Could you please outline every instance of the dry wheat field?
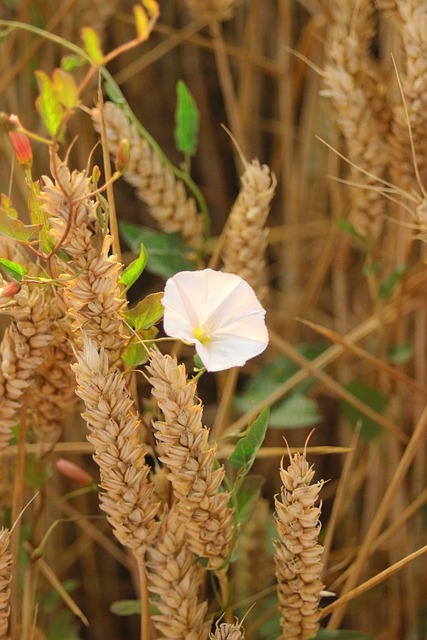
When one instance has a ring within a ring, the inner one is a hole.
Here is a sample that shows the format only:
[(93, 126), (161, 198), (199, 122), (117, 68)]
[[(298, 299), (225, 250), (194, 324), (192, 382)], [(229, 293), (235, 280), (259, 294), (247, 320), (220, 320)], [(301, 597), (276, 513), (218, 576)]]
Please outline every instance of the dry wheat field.
[(0, 0), (0, 638), (14, 640), (427, 640), (427, 299), (427, 0)]

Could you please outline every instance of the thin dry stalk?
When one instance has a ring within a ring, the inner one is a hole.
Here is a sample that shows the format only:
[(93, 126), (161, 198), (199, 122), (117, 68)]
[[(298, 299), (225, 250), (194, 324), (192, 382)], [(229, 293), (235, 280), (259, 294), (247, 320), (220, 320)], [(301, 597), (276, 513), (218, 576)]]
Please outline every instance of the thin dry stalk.
[(317, 543), (321, 525), (319, 519), (321, 507), (315, 506), (324, 481), (311, 484), (314, 474), (313, 467), (309, 467), (305, 456), (297, 453), (291, 459), (287, 470), (282, 465), (280, 474), (283, 484), (280, 501), (276, 496), (276, 524), (279, 540), (275, 541), (276, 554), (275, 558), (278, 595), (283, 639), (309, 640), (315, 637), (318, 630), (320, 613), (319, 604), (323, 585), (320, 578), (323, 569), (322, 558), (323, 547)]
[(178, 365), (176, 359), (152, 350), (146, 376), (153, 388), (152, 392), (164, 417), (164, 421), (155, 421), (154, 425), (160, 460), (166, 465), (180, 515), (185, 520), (189, 547), (198, 556), (208, 559), (208, 568), (218, 570), (224, 565), (229, 555), (233, 531), (232, 522), (233, 510), (227, 507), (231, 496), (227, 491), (219, 492), (225, 471), (223, 466), (215, 468), (216, 446), (208, 444), (209, 430), (202, 425), (202, 404), (196, 397), (197, 386), (195, 380), (188, 380), (184, 365)]
[(195, 19), (197, 18), (206, 22), (219, 22), (233, 18), (233, 11), (234, 7), (237, 3), (237, 0), (185, 0), (191, 13)]
[(95, 448), (94, 459), (100, 467), (101, 487), (104, 491), (100, 496), (101, 507), (107, 514), (107, 519), (112, 527), (115, 535), (123, 545), (131, 548), (136, 556), (142, 557), (148, 544), (152, 542), (157, 534), (159, 525), (155, 518), (160, 505), (153, 497), (153, 486), (149, 479), (150, 468), (144, 463), (147, 450), (144, 444), (138, 442), (137, 436), (139, 421), (122, 373), (117, 370), (110, 372), (107, 355), (103, 347), (97, 348), (95, 343), (84, 337), (82, 350), (77, 353), (77, 362), (73, 367), (78, 385), (77, 394), (84, 401), (86, 409), (82, 415), (86, 421), (90, 432), (87, 439)]
[(265, 297), (267, 290), (267, 267), (265, 254), (267, 243), (267, 235), (268, 231), (265, 226), (276, 185), (276, 179), (267, 165), (260, 165), (259, 160), (253, 160), (251, 164), (246, 163), (245, 171), (241, 179), (242, 183), (242, 188), (231, 211), (227, 224), (223, 253), (224, 270), (239, 275), (251, 285), (260, 299)]
[(6, 529), (1, 529), (0, 532), (0, 638), (8, 638), (10, 606), (9, 604), (10, 594), (9, 584), (11, 579), (11, 574), (12, 556), (9, 550), (10, 538), (10, 532)]
[[(173, 174), (163, 163), (161, 159), (144, 139), (140, 137), (134, 124), (130, 122), (123, 110), (111, 102), (106, 102), (103, 107), (103, 113), (109, 149), (112, 155), (116, 157), (121, 140), (128, 139), (130, 146), (130, 154), (128, 167), (124, 174), (124, 178), (136, 188), (138, 197), (149, 206), (150, 213), (163, 231), (180, 233), (189, 246), (198, 248), (202, 245), (204, 223), (202, 215), (198, 211), (194, 198), (187, 196), (184, 184), (175, 178)], [(92, 118), (96, 131), (100, 129), (100, 115), (98, 109), (92, 109)]]
[(187, 545), (185, 525), (180, 518), (176, 504), (164, 518), (158, 541), (148, 549), (149, 591), (156, 596), (153, 601), (159, 613), (152, 617), (155, 626), (163, 638), (177, 640), (205, 640), (210, 627), (211, 620), (205, 620), (208, 606), (207, 600), (199, 603), (198, 596), (204, 581), (204, 571)]

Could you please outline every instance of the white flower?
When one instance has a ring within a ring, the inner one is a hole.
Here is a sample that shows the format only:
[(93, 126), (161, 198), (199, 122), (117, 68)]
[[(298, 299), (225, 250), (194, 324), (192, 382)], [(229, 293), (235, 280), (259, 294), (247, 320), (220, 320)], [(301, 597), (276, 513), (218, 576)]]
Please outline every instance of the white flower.
[(217, 371), (243, 365), (249, 359), (264, 351), (269, 340), (264, 318), (265, 312), (250, 285), (237, 275), (206, 269), (199, 271), (185, 271), (178, 273), (167, 281), (162, 302), (165, 309), (164, 316), (164, 330), (167, 335), (195, 344), (196, 351), (208, 371)]

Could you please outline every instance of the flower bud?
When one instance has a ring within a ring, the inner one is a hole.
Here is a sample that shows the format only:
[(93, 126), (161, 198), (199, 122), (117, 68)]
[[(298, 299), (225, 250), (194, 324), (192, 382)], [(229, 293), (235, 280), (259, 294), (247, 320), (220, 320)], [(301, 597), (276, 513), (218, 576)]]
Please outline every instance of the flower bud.
[(56, 465), (57, 469), (66, 477), (69, 478), (78, 484), (79, 486), (84, 487), (88, 486), (94, 483), (92, 476), (80, 467), (73, 463), (68, 460), (61, 458), (57, 460)]
[(19, 132), (18, 129), (22, 129), (22, 126), (19, 120), (18, 116), (11, 114), (5, 124), (5, 126), (10, 130), (8, 134), (13, 146), (16, 157), (19, 163), (26, 169), (31, 169), (33, 158), (32, 150), (28, 136), (24, 133)]
[(128, 139), (124, 138), (120, 142), (118, 148), (115, 164), (116, 170), (120, 173), (124, 173), (127, 169), (129, 164), (130, 156), (130, 144)]

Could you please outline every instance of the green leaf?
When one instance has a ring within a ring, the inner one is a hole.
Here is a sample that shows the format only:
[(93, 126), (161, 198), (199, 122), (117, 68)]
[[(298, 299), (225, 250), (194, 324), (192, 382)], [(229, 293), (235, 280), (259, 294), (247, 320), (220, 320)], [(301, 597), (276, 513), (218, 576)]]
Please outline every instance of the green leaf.
[(236, 495), (237, 506), (236, 515), (237, 523), (241, 525), (248, 519), (257, 501), (261, 494), (261, 488), (265, 480), (264, 476), (250, 475), (245, 477)]
[(11, 200), (7, 195), (2, 193), (1, 196), (1, 207), (4, 211), (9, 217), (14, 219), (18, 219), (18, 212), (14, 208)]
[(394, 364), (404, 364), (410, 361), (413, 357), (414, 353), (414, 349), (412, 344), (408, 343), (402, 343), (392, 346), (388, 353), (388, 360)]
[(366, 240), (362, 235), (357, 232), (355, 228), (351, 223), (346, 220), (338, 220), (336, 223), (338, 227), (359, 241), (363, 246), (367, 246)]
[(141, 615), (141, 600), (120, 600), (122, 601), (117, 601), (111, 604), (110, 609), (111, 612), (117, 615), (122, 616)]
[(145, 330), (157, 323), (163, 316), (164, 308), (161, 302), (163, 296), (163, 292), (159, 292), (148, 295), (133, 308), (124, 312), (123, 314), (125, 318), (136, 331)]
[(86, 26), (81, 29), (81, 36), (83, 43), (83, 47), (93, 63), (96, 65), (100, 65), (103, 63), (104, 59), (98, 34), (93, 28)]
[(42, 245), (42, 248), (45, 253), (49, 253), (55, 245), (55, 241), (50, 234), (50, 228), (47, 215), (41, 206), (40, 195), (40, 186), (38, 182), (33, 182), (28, 204), (29, 208), (30, 218), (32, 223), (41, 225), (39, 239)]
[(39, 95), (36, 101), (36, 107), (39, 112), (45, 126), (50, 135), (54, 136), (56, 135), (60, 136), (60, 130), (63, 119), (64, 110), (58, 98), (52, 82), (46, 73), (42, 71), (36, 71), (35, 73), (39, 89)]
[(257, 418), (250, 426), (247, 434), (238, 441), (234, 450), (229, 459), (230, 464), (236, 469), (239, 469), (240, 475), (246, 475), (249, 471), (253, 464), (264, 439), (268, 426), (270, 411), (269, 407), (265, 407)]
[(121, 356), (121, 359), (125, 366), (132, 368), (145, 363), (148, 359), (148, 349), (151, 347), (152, 343), (158, 332), (155, 326), (145, 331), (139, 332), (138, 336), (139, 340), (136, 338), (129, 343)]
[(0, 265), (6, 273), (8, 275), (12, 277), (18, 281), (21, 281), (26, 272), (24, 267), (18, 263), (10, 261), (4, 258), (0, 258)]
[(196, 152), (199, 127), (199, 113), (194, 99), (187, 86), (184, 81), (178, 80), (176, 87), (177, 103), (175, 114), (175, 139), (178, 150), (186, 154), (194, 156)]
[(270, 426), (274, 428), (299, 428), (314, 425), (322, 421), (322, 416), (318, 410), (318, 406), (315, 400), (311, 399), (300, 393), (294, 393), (279, 404), (272, 412), (270, 422)]
[[(380, 391), (376, 388), (359, 381), (351, 381), (345, 388), (363, 403), (380, 414), (383, 414), (388, 404), (388, 398)], [(353, 429), (360, 423), (362, 424), (361, 432), (361, 436), (366, 442), (377, 438), (383, 433), (382, 427), (376, 422), (369, 418), (345, 401), (341, 401), (341, 405), (343, 413)]]
[(122, 237), (135, 253), (139, 254), (141, 241), (145, 245), (148, 255), (146, 270), (154, 274), (164, 278), (168, 278), (181, 271), (195, 269), (195, 264), (185, 257), (186, 246), (182, 238), (179, 234), (169, 234), (156, 232), (151, 229), (127, 222), (119, 222), (119, 226)]
[(147, 263), (148, 255), (145, 247), (143, 243), (141, 243), (140, 248), (139, 255), (137, 259), (133, 261), (127, 266), (123, 272), (120, 277), (119, 282), (125, 285), (126, 292), (137, 280), (143, 272), (145, 267)]
[(10, 217), (3, 208), (0, 208), (0, 234), (24, 242), (28, 242), (34, 239), (34, 238), (40, 231), (42, 225), (26, 225), (20, 220)]
[(67, 110), (70, 110), (77, 106), (78, 102), (78, 88), (74, 79), (71, 74), (62, 69), (56, 68), (53, 72), (52, 81), (53, 79), (53, 87), (59, 101)]
[(32, 457), (27, 458), (25, 464), (25, 472), (24, 474), (27, 485), (35, 489), (38, 489), (44, 485), (49, 479), (52, 475), (52, 471), (50, 467), (47, 467), (45, 461)]
[(74, 54), (64, 55), (60, 62), (61, 68), (68, 72), (80, 67), (84, 66), (86, 64), (86, 60), (80, 56)]
[(399, 265), (394, 271), (381, 285), (379, 291), (379, 297), (383, 300), (387, 300), (393, 293), (397, 284), (403, 277), (407, 271), (407, 265)]

